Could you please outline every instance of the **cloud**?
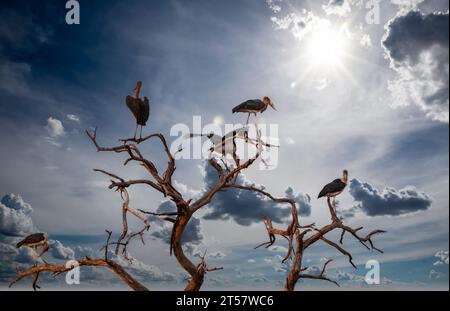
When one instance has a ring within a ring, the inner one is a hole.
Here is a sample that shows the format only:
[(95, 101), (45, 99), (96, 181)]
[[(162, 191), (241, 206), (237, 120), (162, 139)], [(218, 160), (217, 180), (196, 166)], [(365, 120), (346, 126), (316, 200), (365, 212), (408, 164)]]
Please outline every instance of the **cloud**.
[(368, 48), (372, 47), (372, 42), (371, 38), (369, 34), (363, 34), (361, 38), (360, 43), (363, 47)]
[(435, 266), (444, 265), (449, 265), (449, 251), (447, 250), (442, 250), (438, 252), (434, 255), (440, 260), (436, 261), (433, 265)]
[(282, 9), (280, 5), (276, 3), (280, 3), (283, 1), (281, 0), (266, 0), (266, 2), (271, 10), (275, 13), (279, 13)]
[(406, 106), (414, 104), (421, 108), (430, 118), (444, 122), (449, 122), (449, 17), (449, 13), (433, 13), (425, 15), (418, 11), (411, 11), (406, 14), (397, 16), (388, 22), (382, 44), (385, 50), (385, 56), (389, 59), (391, 68), (397, 72), (397, 79), (389, 81), (389, 88), (395, 100), (392, 106)]
[(359, 208), (369, 216), (378, 216), (387, 215), (396, 216), (426, 210), (431, 206), (432, 201), (427, 194), (420, 192), (413, 186), (408, 186), (399, 190), (389, 187), (385, 187), (381, 192), (369, 184), (354, 179), (350, 181), (349, 191), (355, 201), (359, 202)]
[(317, 80), (316, 81), (316, 87), (315, 85), (316, 90), (321, 91), (325, 90), (328, 86), (329, 86), (330, 82), (327, 78), (322, 78)]
[(316, 265), (309, 267), (305, 270), (305, 274), (316, 275), (320, 275), (320, 274), (322, 270), (322, 268)]
[(66, 260), (74, 259), (75, 257), (75, 251), (69, 247), (65, 247), (62, 243), (56, 240), (49, 240), (49, 247), (52, 255), (55, 259)]
[(338, 282), (354, 282), (361, 283), (365, 282), (364, 277), (350, 273), (338, 270), (337, 272), (336, 270), (335, 280)]
[(55, 118), (51, 117), (50, 116), (47, 120), (47, 126), (46, 124), (45, 129), (47, 132), (48, 136), (44, 136), (43, 138), (50, 144), (57, 147), (60, 147), (59, 139), (64, 136), (66, 135), (65, 130), (63, 125), (61, 121)]
[(198, 190), (192, 189), (190, 188), (186, 185), (176, 180), (174, 180), (173, 183), (175, 188), (181, 193), (186, 196), (193, 198), (197, 196), (202, 193)]
[(31, 214), (33, 210), (30, 204), (24, 202), (21, 196), (13, 194), (8, 194), (3, 197), (0, 204), (0, 234), (15, 237), (19, 237), (27, 235), (31, 233), (35, 230), (30, 214)]
[(80, 117), (74, 114), (68, 114), (66, 115), (67, 119), (69, 119), (71, 121), (79, 123), (81, 122)]
[(442, 273), (439, 272), (432, 269), (429, 273), (429, 278), (435, 280), (437, 280), (441, 278), (442, 277)]
[(287, 253), (288, 251), (287, 247), (276, 245), (274, 246), (272, 246), (267, 249), (272, 252)]
[(285, 140), (285, 142), (289, 145), (294, 145), (296, 143), (294, 139), (290, 137), (286, 137)]
[[(22, 268), (26, 268), (35, 263), (33, 259), (34, 250), (24, 247), (17, 249), (15, 245), (23, 236), (37, 231), (32, 221), (31, 216), (33, 209), (30, 204), (24, 202), (20, 195), (8, 194), (1, 199), (0, 210), (0, 265), (2, 268), (0, 271), (0, 280), (5, 281), (9, 281), (15, 274), (15, 266)], [(146, 281), (176, 281), (179, 279), (173, 274), (161, 271), (158, 267), (147, 265), (128, 255), (132, 260), (130, 262), (120, 256), (110, 255), (108, 256), (141, 280)], [(63, 245), (60, 241), (49, 239), (49, 251), (44, 255), (55, 260), (62, 260), (64, 261), (87, 256), (94, 257), (98, 252), (89, 247), (77, 246), (73, 248)], [(95, 281), (98, 279), (115, 280), (114, 275), (109, 273), (99, 275), (94, 269), (89, 269), (88, 277), (88, 281)], [(217, 258), (225, 254), (218, 252), (213, 255)], [(198, 225), (194, 219), (193, 226)], [(188, 238), (192, 242), (193, 237)]]
[[(267, 215), (273, 222), (282, 223), (287, 220), (290, 215), (290, 207), (275, 204), (264, 196), (253, 191), (249, 191), (236, 189), (226, 189), (228, 190), (217, 193), (212, 201), (208, 206), (207, 212), (203, 219), (214, 220), (226, 220), (231, 219), (240, 225), (245, 226), (249, 226), (254, 223), (262, 222), (263, 215)], [(309, 196), (305, 194), (296, 194), (292, 188), (286, 189), (286, 195), (295, 199), (299, 206), (299, 214), (304, 216), (309, 215), (311, 207)], [(217, 184), (218, 180), (217, 173), (210, 165), (206, 165), (204, 179), (207, 190)], [(257, 187), (261, 186), (246, 181), (241, 173), (236, 182), (241, 185)]]
[(408, 11), (417, 8), (417, 6), (421, 3), (425, 1), (423, 0), (391, 0), (392, 3), (399, 6), (403, 11)]
[[(201, 226), (201, 222), (199, 218), (192, 217), (185, 229), (183, 233), (182, 240), (183, 243), (197, 245), (201, 243), (204, 237)], [(173, 225), (172, 224), (168, 225), (164, 221), (157, 217), (152, 216), (148, 219), (156, 224), (155, 230), (151, 235), (160, 239), (169, 244), (171, 237)], [(166, 201), (161, 203), (157, 210), (157, 213), (167, 213), (176, 212), (176, 208), (174, 204), (170, 201)]]
[(309, 216), (311, 213), (311, 197), (307, 194), (300, 193), (296, 194), (294, 190), (290, 187), (285, 191), (285, 193), (287, 197), (295, 200), (298, 205), (298, 211), (300, 216)]
[(208, 256), (208, 257), (216, 259), (221, 259), (227, 256), (226, 255), (224, 252), (220, 251), (216, 251), (216, 252), (209, 253)]
[(38, 258), (34, 251), (35, 250), (33, 250), (29, 248), (21, 248), (17, 250), (14, 259), (15, 262), (23, 264), (34, 264), (36, 263), (35, 259), (38, 260)]
[(61, 137), (62, 135), (63, 137), (65, 133), (63, 125), (61, 121), (55, 118), (51, 117), (49, 117), (47, 121), (47, 126), (46, 124), (45, 128), (47, 132), (50, 137), (55, 139)]
[(307, 35), (311, 33), (315, 28), (325, 23), (329, 23), (329, 21), (318, 17), (312, 12), (305, 9), (303, 9), (296, 12), (292, 12), (288, 14), (283, 17), (272, 16), (271, 19), (276, 29), (283, 30), (288, 30), (296, 39), (301, 40)]
[[(10, 194), (3, 196), (0, 202), (0, 282), (10, 282), (16, 274), (16, 268), (25, 269), (37, 263), (43, 263), (43, 260), (36, 255), (40, 252), (27, 247), (16, 248), (16, 244), (26, 236), (36, 232), (42, 232), (33, 223), (31, 216), (33, 209), (31, 205), (25, 202), (20, 195)], [(66, 260), (74, 258), (74, 250), (65, 246), (60, 242), (56, 240), (49, 240), (50, 249), (43, 257), (48, 260)], [(43, 276), (43, 281), (50, 279), (50, 277)]]
[(248, 259), (248, 261), (247, 262), (252, 264), (257, 262), (256, 261), (255, 259)]
[(327, 15), (331, 15), (346, 16), (350, 13), (351, 13), (351, 7), (352, 1), (350, 0), (329, 0), (328, 4), (324, 5), (322, 5), (322, 9), (324, 10)]
[(117, 256), (111, 252), (108, 257), (123, 267), (128, 271), (134, 276), (141, 280), (150, 281), (175, 281), (180, 280), (174, 274), (167, 272), (162, 271), (161, 269), (153, 265), (148, 265), (129, 255), (128, 256), (128, 260), (121, 256)]

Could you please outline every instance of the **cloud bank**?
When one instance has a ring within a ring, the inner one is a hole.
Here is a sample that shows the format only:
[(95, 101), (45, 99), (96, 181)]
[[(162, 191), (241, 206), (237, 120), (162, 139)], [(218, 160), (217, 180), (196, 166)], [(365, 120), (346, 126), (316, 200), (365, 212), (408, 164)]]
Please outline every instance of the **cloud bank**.
[(397, 73), (397, 78), (389, 82), (389, 88), (395, 100), (393, 106), (406, 106), (414, 104), (421, 108), (430, 118), (444, 122), (449, 122), (449, 13), (433, 13), (425, 15), (418, 11), (411, 11), (404, 15), (398, 15), (386, 25), (386, 32), (382, 42), (386, 57), (390, 61), (390, 65)]
[(412, 213), (429, 209), (432, 203), (431, 198), (423, 192), (419, 192), (414, 186), (408, 186), (402, 189), (397, 190), (390, 187), (385, 187), (381, 192), (368, 183), (362, 182), (356, 179), (350, 181), (349, 192), (355, 201), (359, 202), (359, 206), (363, 212), (369, 216), (381, 216), (386, 215), (395, 216)]
[[(230, 219), (243, 226), (249, 226), (255, 223), (263, 221), (263, 215), (267, 215), (273, 221), (279, 223), (285, 222), (290, 215), (290, 207), (285, 205), (277, 205), (260, 194), (250, 191), (235, 189), (229, 189), (225, 191), (217, 193), (212, 202), (208, 205), (207, 212), (203, 219), (214, 220), (228, 220)], [(304, 216), (310, 215), (311, 210), (310, 195), (295, 192), (290, 186), (285, 192), (286, 196), (295, 199), (299, 207), (299, 215)], [(217, 184), (218, 180), (217, 173), (210, 165), (206, 165), (205, 172), (205, 184), (207, 189)], [(237, 180), (237, 184), (255, 187), (262, 187), (245, 180), (241, 173)]]

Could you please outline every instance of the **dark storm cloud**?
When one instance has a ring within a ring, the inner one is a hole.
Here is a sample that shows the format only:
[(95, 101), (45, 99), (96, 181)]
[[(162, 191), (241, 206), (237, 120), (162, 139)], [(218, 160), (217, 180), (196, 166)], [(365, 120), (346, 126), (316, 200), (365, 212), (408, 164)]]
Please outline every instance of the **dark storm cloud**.
[(349, 191), (355, 201), (359, 202), (359, 206), (366, 215), (371, 216), (380, 216), (385, 215), (396, 216), (426, 210), (431, 207), (432, 201), (427, 194), (420, 192), (413, 186), (409, 186), (399, 190), (389, 187), (385, 187), (382, 192), (379, 191), (368, 183), (361, 182), (356, 179), (350, 181)]
[(448, 13), (434, 13), (425, 15), (418, 11), (412, 11), (407, 14), (396, 17), (387, 25), (387, 35), (382, 43), (387, 50), (389, 57), (398, 64), (406, 62), (412, 65), (416, 64), (420, 61), (419, 57), (422, 52), (427, 50), (435, 44), (440, 45), (444, 47), (448, 47), (449, 41), (449, 17)]
[(391, 67), (397, 71), (399, 75), (398, 80), (391, 82), (390, 88), (396, 97), (396, 101), (400, 101), (402, 96), (406, 102), (402, 105), (407, 105), (412, 102), (418, 105), (434, 119), (448, 122), (449, 84), (449, 13), (433, 13), (425, 15), (418, 11), (411, 11), (404, 15), (400, 15), (391, 20), (386, 27), (386, 33), (382, 42), (387, 57), (391, 63)]
[[(182, 240), (183, 243), (197, 244), (201, 243), (204, 237), (202, 232), (201, 223), (200, 219), (192, 217), (185, 229), (183, 233)], [(158, 228), (152, 234), (152, 236), (162, 239), (165, 243), (170, 243), (170, 241), (173, 225), (167, 225), (161, 220), (157, 217), (149, 217), (149, 220), (157, 224)], [(170, 201), (166, 201), (161, 203), (157, 210), (158, 213), (167, 213), (176, 212), (176, 208), (174, 204)]]
[[(248, 191), (236, 189), (226, 189), (228, 190), (217, 193), (213, 200), (208, 207), (208, 212), (204, 217), (205, 219), (218, 220), (224, 220), (231, 219), (240, 225), (247, 226), (262, 221), (263, 215), (267, 215), (273, 222), (282, 223), (287, 220), (290, 215), (290, 208), (285, 205), (277, 205), (263, 196), (253, 191)], [(286, 197), (294, 198), (299, 205), (299, 214), (303, 216), (308, 216), (311, 210), (310, 197), (306, 194), (295, 194), (292, 188), (286, 189)], [(205, 183), (208, 189), (218, 183), (217, 172), (208, 164), (205, 169)], [(247, 181), (241, 175), (237, 178), (237, 183), (242, 185), (260, 187)]]
[(311, 197), (307, 194), (300, 193), (296, 194), (293, 188), (289, 187), (285, 192), (286, 196), (295, 200), (298, 205), (298, 211), (300, 216), (309, 216), (311, 213)]

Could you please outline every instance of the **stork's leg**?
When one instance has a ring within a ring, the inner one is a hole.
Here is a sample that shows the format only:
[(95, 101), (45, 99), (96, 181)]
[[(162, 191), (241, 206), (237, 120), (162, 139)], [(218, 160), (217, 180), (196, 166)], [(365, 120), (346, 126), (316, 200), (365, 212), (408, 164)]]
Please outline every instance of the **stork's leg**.
[[(258, 118), (255, 112), (254, 116), (255, 116), (254, 124), (255, 122), (256, 135), (257, 139), (256, 140), (258, 152), (261, 153), (262, 151), (261, 136), (261, 132), (259, 131)], [(268, 166), (262, 158), (261, 160), (265, 166)]]
[(227, 164), (222, 157), (221, 159), (220, 159), (223, 164), (224, 164), (225, 168), (229, 173), (230, 171), (230, 170)]
[(249, 121), (251, 113), (248, 113), (247, 121), (246, 122), (246, 126), (248, 126)]
[(34, 246), (32, 247), (33, 251), (32, 256), (32, 260), (34, 264), (34, 266), (36, 266), (38, 261), (37, 246)]
[(140, 139), (142, 139), (142, 135), (143, 127), (141, 124), (140, 131)]
[(138, 124), (136, 123), (135, 131), (134, 135), (134, 139), (136, 139), (137, 132), (138, 128)]
[(254, 115), (254, 121), (255, 127), (257, 134), (258, 140), (260, 140), (260, 135), (259, 126), (257, 118), (257, 114), (255, 112)]

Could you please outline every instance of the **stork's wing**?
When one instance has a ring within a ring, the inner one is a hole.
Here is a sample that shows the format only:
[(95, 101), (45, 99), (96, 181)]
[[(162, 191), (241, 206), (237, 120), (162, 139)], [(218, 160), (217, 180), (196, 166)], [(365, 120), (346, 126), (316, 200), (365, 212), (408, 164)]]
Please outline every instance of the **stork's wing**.
[(240, 112), (248, 110), (259, 110), (266, 106), (265, 105), (261, 100), (257, 99), (253, 100), (249, 100), (245, 102), (242, 103), (234, 108), (233, 109), (232, 111), (233, 113)]
[(339, 179), (335, 179), (334, 181), (326, 185), (319, 194), (318, 198), (325, 196), (328, 194), (339, 192), (343, 190), (346, 186), (346, 184)]
[(239, 128), (232, 131), (231, 131), (224, 136), (225, 138), (226, 139), (234, 137), (241, 137), (245, 136), (245, 133), (248, 133), (250, 127), (246, 126), (245, 127)]
[(210, 140), (214, 145), (219, 143), (222, 141), (222, 137), (218, 135), (212, 134), (186, 134), (185, 136), (184, 134), (184, 139), (189, 139), (197, 137), (202, 137), (202, 138)]
[(144, 101), (141, 101), (141, 116), (142, 120), (141, 120), (144, 124), (148, 121), (150, 112), (150, 106), (149, 99), (146, 97), (144, 97)]
[(140, 113), (140, 109), (139, 100), (132, 97), (133, 96), (128, 95), (126, 98), (126, 104), (128, 108), (129, 108), (136, 120), (137, 122), (139, 119)]
[(18, 248), (22, 246), (23, 245), (33, 244), (38, 243), (45, 240), (45, 235), (42, 233), (34, 233), (36, 234), (32, 234), (26, 237), (16, 245), (17, 247)]

